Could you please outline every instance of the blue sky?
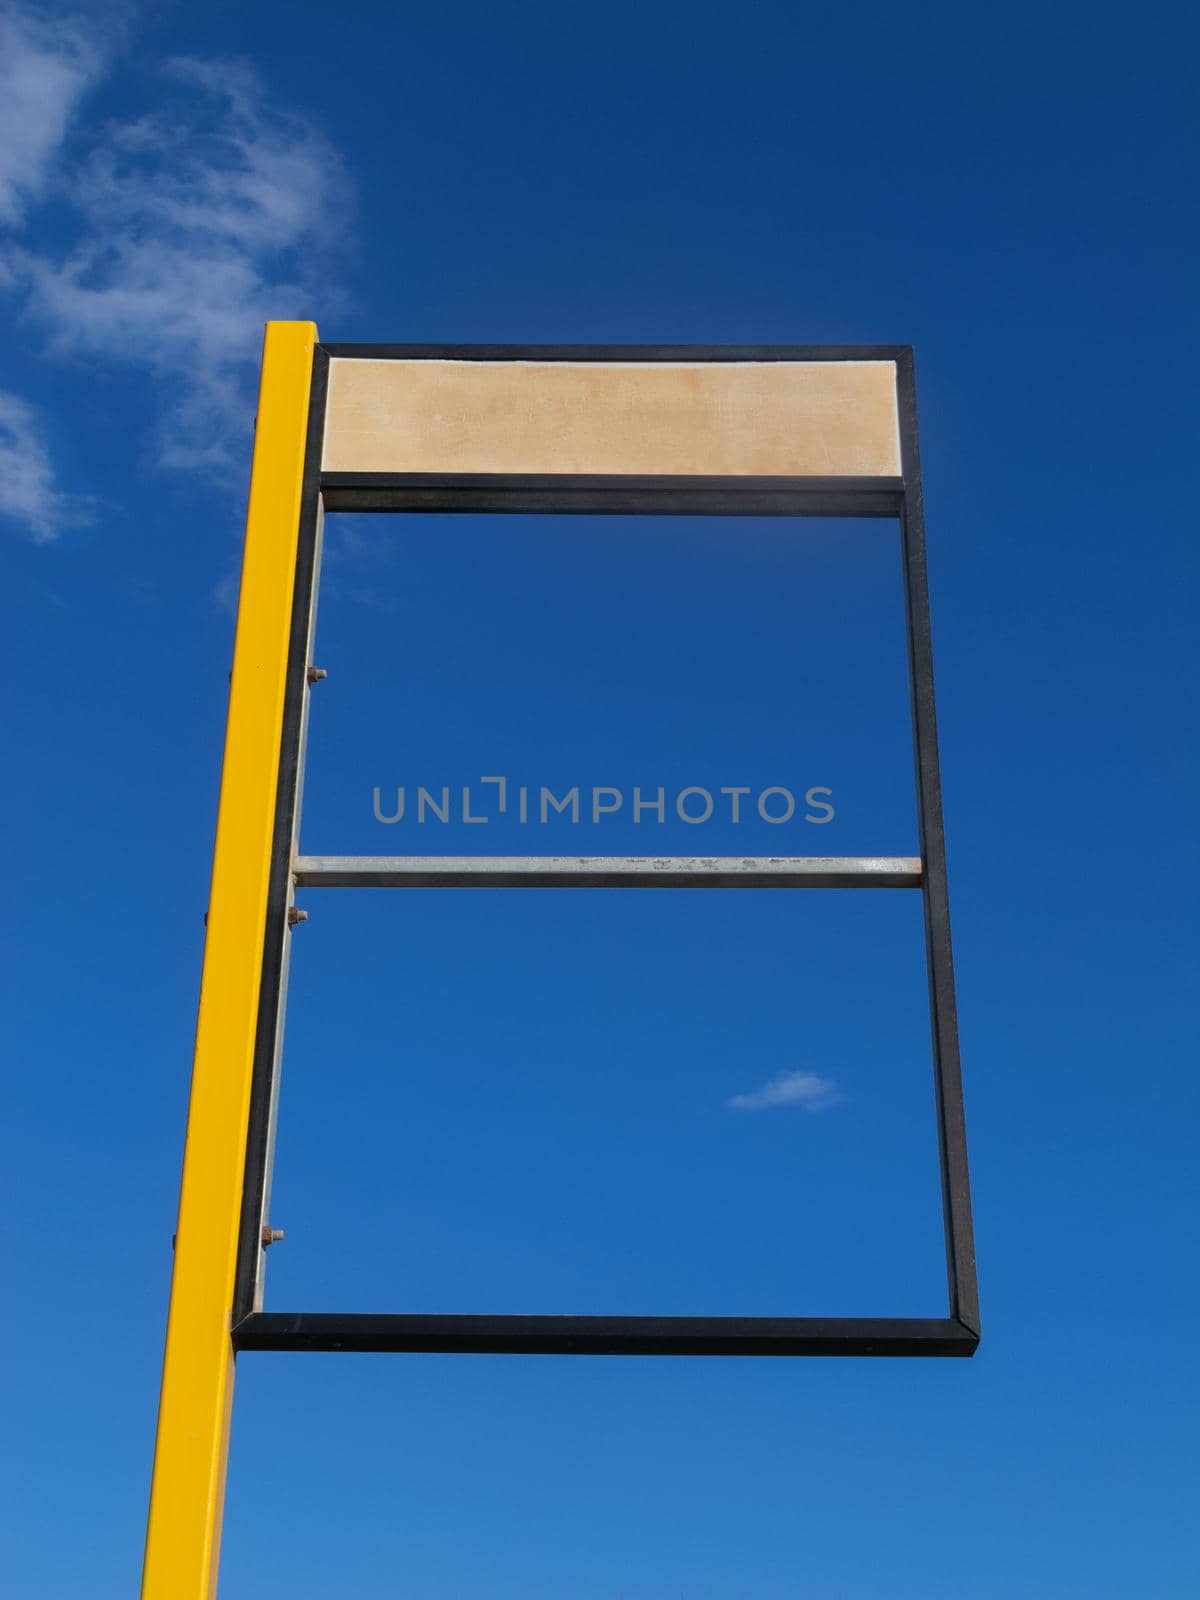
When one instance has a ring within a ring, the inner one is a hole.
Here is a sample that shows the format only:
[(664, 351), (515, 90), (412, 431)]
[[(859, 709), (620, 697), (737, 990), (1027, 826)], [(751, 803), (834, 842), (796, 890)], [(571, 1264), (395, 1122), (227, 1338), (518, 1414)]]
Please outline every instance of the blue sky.
[[(418, 1600), (833, 1600), (1172, 1597), (1195, 1590), (1195, 808), (1195, 21), (1179, 6), (900, 10), (882, 6), (325, 6), (0, 7), (0, 471), (7, 693), (5, 1396), (2, 1571), (20, 1600), (129, 1595), (140, 1565), (262, 321), (311, 315), (331, 341), (910, 342), (917, 348), (947, 825), (985, 1336), (974, 1362), (675, 1362), (439, 1357), (243, 1357), (236, 1394), (221, 1597), (411, 1596)], [(294, 962), (268, 1300), (279, 1308), (926, 1312), (942, 1309), (933, 1123), (915, 896), (311, 895)], [(303, 844), (308, 850), (482, 850), (477, 827), (373, 820), (372, 787), (459, 786), (502, 772), (518, 785), (830, 787), (830, 823), (742, 821), (488, 824), (492, 849), (907, 851), (913, 836), (895, 532), (872, 523), (331, 519)]]

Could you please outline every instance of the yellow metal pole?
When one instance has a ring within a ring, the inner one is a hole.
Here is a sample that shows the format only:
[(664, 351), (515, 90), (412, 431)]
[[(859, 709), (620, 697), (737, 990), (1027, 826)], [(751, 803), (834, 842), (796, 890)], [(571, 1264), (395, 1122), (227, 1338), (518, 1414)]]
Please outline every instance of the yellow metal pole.
[(143, 1574), (142, 1600), (211, 1600), (216, 1588), (234, 1368), (230, 1329), (275, 804), (312, 364), (317, 331), (312, 322), (269, 323), (266, 328), (223, 766)]

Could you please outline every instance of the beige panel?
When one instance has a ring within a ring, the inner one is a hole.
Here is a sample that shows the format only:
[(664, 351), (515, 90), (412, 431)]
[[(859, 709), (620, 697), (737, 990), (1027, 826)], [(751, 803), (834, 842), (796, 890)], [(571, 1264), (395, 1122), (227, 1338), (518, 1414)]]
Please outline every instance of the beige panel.
[(891, 362), (604, 363), (335, 359), (331, 363), (323, 468), (338, 472), (554, 473), (568, 474), (896, 476), (900, 474), (895, 364)]

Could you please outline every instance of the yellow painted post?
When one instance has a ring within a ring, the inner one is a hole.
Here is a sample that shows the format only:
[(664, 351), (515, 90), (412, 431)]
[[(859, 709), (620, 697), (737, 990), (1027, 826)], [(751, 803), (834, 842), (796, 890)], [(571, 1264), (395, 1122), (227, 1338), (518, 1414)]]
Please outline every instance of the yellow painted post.
[(268, 323), (266, 330), (185, 1149), (143, 1575), (142, 1600), (211, 1600), (216, 1588), (234, 1367), (230, 1328), (278, 770), (312, 363), (317, 331), (312, 322)]

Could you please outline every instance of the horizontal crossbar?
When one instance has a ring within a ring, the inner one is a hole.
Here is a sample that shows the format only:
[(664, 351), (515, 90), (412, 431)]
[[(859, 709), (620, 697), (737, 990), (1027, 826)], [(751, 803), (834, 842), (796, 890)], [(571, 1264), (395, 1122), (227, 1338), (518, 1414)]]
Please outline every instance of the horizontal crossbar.
[(901, 512), (904, 485), (901, 478), (633, 476), (546, 474), (451, 474), (443, 473), (325, 472), (320, 479), (323, 503), (328, 512), (409, 512), (703, 515), (893, 518)]
[(550, 1354), (740, 1356), (972, 1356), (979, 1336), (957, 1319), (594, 1316), (414, 1315), (259, 1312), (246, 1317), (232, 1332), (237, 1350)]
[(592, 888), (633, 887), (692, 888), (914, 888), (922, 886), (922, 863), (917, 857), (667, 857), (571, 856), (299, 856), (293, 860), (293, 878), (297, 887), (417, 888), (421, 887)]

